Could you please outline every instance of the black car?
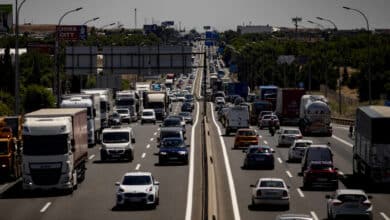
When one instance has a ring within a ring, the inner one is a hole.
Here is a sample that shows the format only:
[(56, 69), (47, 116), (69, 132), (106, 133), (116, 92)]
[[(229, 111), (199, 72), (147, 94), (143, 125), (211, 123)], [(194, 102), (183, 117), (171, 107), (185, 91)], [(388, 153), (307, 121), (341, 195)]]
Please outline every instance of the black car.
[(193, 110), (193, 106), (190, 104), (192, 103), (184, 102), (181, 107), (181, 111), (183, 111), (192, 112)]
[(192, 125), (193, 123), (193, 118), (191, 112), (180, 112), (179, 115), (183, 117), (186, 123), (188, 123)]
[(164, 138), (161, 142), (161, 143), (158, 155), (159, 155), (159, 164), (163, 164), (167, 162), (173, 162), (173, 161), (177, 162), (181, 162), (185, 164), (188, 164), (188, 150), (183, 139), (179, 138)]
[(243, 150), (246, 154), (244, 161), (243, 168), (248, 169), (246, 168), (259, 167), (265, 167), (270, 169), (274, 169), (274, 155), (273, 157), (274, 150), (270, 147), (268, 146), (250, 145), (247, 150)]
[(186, 132), (185, 126), (182, 125), (182, 120), (181, 120), (178, 118), (172, 117), (168, 117), (170, 118), (166, 118), (163, 122), (161, 126), (162, 127), (178, 127), (182, 128), (183, 132), (183, 133), (187, 133)]

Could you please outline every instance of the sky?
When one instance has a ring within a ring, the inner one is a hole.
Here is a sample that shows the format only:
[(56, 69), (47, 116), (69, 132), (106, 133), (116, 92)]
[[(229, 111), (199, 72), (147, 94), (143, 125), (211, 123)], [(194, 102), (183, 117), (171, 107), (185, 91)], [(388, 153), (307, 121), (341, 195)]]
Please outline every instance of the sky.
[[(116, 0), (26, 0), (21, 10), (19, 18), (20, 23), (45, 24), (53, 24), (58, 23), (59, 17), (67, 11), (80, 7), (84, 7), (80, 11), (70, 14), (64, 18), (63, 23), (70, 25), (81, 24), (94, 17), (100, 17), (100, 19), (90, 23), (88, 25), (99, 27), (118, 21), (126, 28), (134, 28), (134, 9), (137, 8), (137, 28), (144, 24), (159, 23), (163, 21), (174, 20), (177, 29), (180, 21), (181, 27), (187, 30), (194, 28), (198, 31), (203, 31), (203, 26), (208, 25), (220, 32), (229, 29), (236, 30), (237, 25), (268, 25), (279, 27), (294, 27), (291, 18), (297, 16), (302, 18), (301, 26), (309, 28), (316, 27), (306, 21), (311, 20), (322, 24), (326, 27), (333, 27), (328, 22), (316, 20), (317, 16), (332, 20), (341, 29), (359, 29), (367, 26), (362, 16), (352, 11), (344, 10), (342, 5), (361, 10), (367, 15), (371, 29), (382, 28), (390, 28), (390, 0)], [(0, 0), (0, 4), (14, 4), (16, 0)]]

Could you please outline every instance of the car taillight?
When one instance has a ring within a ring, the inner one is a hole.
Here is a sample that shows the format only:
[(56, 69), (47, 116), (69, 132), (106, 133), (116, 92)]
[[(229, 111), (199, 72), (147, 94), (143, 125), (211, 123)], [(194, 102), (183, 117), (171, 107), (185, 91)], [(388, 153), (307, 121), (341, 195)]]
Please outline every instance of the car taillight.
[(362, 205), (368, 208), (369, 207), (371, 206), (371, 202), (367, 200), (363, 202), (362, 201)]
[(335, 200), (331, 203), (335, 206), (338, 206), (342, 204), (343, 203), (339, 200)]
[(283, 191), (283, 192), (282, 196), (285, 197), (289, 196), (288, 195), (287, 191)]
[(302, 135), (297, 135), (296, 138), (298, 139), (302, 139)]

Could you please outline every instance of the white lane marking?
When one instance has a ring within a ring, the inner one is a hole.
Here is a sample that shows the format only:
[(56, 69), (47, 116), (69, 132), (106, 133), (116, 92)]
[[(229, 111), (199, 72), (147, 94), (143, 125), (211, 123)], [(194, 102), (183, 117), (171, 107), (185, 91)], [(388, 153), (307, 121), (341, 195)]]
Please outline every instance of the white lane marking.
[(310, 212), (310, 213), (314, 220), (319, 220), (319, 219), (315, 212), (313, 211)]
[(195, 137), (194, 139), (196, 125), (198, 124), (199, 114), (199, 104), (200, 103), (196, 102), (197, 107), (196, 118), (194, 125), (192, 126), (191, 133), (192, 137), (191, 138), (190, 157), (188, 181), (187, 194), (187, 200), (186, 209), (185, 220), (191, 220), (192, 218), (193, 198), (194, 176), (194, 167), (195, 141)]
[(146, 145), (147, 150), (149, 147), (150, 149), (150, 144)]
[(51, 204), (51, 202), (47, 202), (40, 211), (42, 213), (46, 211), (49, 207)]
[(291, 179), (293, 177), (290, 171), (286, 171), (286, 173)]
[(91, 160), (96, 156), (93, 154), (91, 156), (90, 155), (88, 159)]
[(157, 134), (157, 132), (154, 132), (154, 136), (158, 135)]
[(263, 140), (264, 144), (268, 145), (268, 143), (265, 139), (264, 142)]
[(1, 186), (0, 190), (2, 190), (8, 186), (8, 183), (4, 184), (3, 186)]
[(390, 220), (390, 219), (385, 213), (381, 212), (380, 211), (380, 215), (384, 218), (382, 219), (389, 220)]
[(279, 156), (277, 159), (280, 164), (282, 164), (283, 163), (281, 158)]
[(345, 144), (350, 147), (354, 147), (352, 146), (354, 145), (346, 141), (341, 138), (334, 135), (332, 135), (332, 139), (333, 138)]
[[(223, 139), (221, 130), (215, 119), (214, 115), (214, 111), (211, 111), (213, 121), (217, 128), (217, 129), (222, 147), (222, 151), (223, 153), (225, 166), (228, 179), (229, 187), (230, 192), (231, 196), (232, 205), (234, 217), (235, 220), (240, 220), (239, 208), (238, 206), (235, 188), (231, 170), (229, 159), (227, 154), (226, 147), (225, 143)], [(213, 104), (212, 102), (211, 104), (211, 108), (214, 109)]]
[(262, 138), (262, 135), (259, 135), (259, 138)]
[(139, 169), (141, 165), (139, 164), (137, 164), (135, 170), (139, 170)]
[(150, 138), (150, 141), (154, 141), (154, 138)]
[(159, 131), (160, 131), (160, 128), (156, 129)]
[(141, 158), (145, 158), (146, 154), (147, 153), (143, 153), (141, 157)]
[(297, 191), (301, 198), (302, 197), (303, 199), (304, 195), (300, 188), (297, 188)]
[(344, 173), (342, 171), (338, 171), (338, 173), (340, 176), (344, 176)]

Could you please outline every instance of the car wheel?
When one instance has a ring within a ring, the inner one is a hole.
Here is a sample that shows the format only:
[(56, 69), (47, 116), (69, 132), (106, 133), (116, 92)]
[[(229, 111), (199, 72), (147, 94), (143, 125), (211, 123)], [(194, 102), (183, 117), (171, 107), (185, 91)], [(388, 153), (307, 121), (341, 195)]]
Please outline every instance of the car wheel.
[(145, 122), (141, 121), (141, 125), (143, 125), (143, 123)]
[(133, 161), (134, 159), (134, 153), (135, 152), (131, 151), (129, 157), (129, 161)]
[(106, 157), (104, 154), (101, 154), (101, 161), (106, 161), (107, 158)]
[(290, 209), (290, 204), (286, 204), (288, 205), (285, 205), (285, 209), (288, 210)]

